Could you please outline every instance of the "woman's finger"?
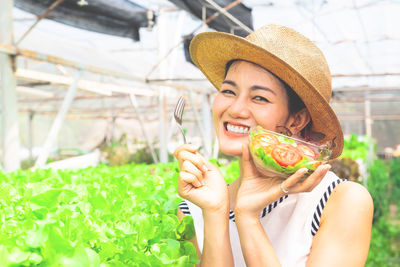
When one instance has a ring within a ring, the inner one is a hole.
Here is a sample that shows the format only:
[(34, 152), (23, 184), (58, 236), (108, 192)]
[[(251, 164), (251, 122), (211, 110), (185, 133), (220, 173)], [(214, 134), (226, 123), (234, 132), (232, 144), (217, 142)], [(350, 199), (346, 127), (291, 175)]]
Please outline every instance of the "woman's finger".
[(308, 177), (301, 182), (299, 182), (300, 180), (304, 175), (307, 171), (306, 167), (298, 170), (298, 171), (283, 182), (282, 181), (282, 186), (288, 190), (292, 193), (305, 192), (309, 192), (313, 190), (320, 182), (325, 176), (327, 172), (330, 168), (330, 165), (321, 165)]
[(329, 164), (324, 164), (326, 165), (321, 165), (306, 179), (301, 183), (301, 187), (304, 191), (309, 192), (311, 191), (319, 184), (331, 167)]
[(186, 150), (181, 150), (183, 151), (179, 152), (179, 158), (183, 163), (186, 159), (186, 161), (189, 161), (194, 165), (200, 170), (203, 172), (204, 172), (208, 169), (207, 168), (205, 164), (204, 159), (200, 154), (196, 153), (197, 154), (188, 151)]
[(243, 176), (244, 180), (245, 178), (259, 176), (259, 173), (256, 168), (253, 162), (252, 162), (248, 144), (243, 144), (242, 147), (242, 158), (241, 158), (243, 170)]
[(206, 172), (211, 170), (212, 171), (218, 171), (218, 167), (209, 161), (200, 154), (198, 152), (196, 155), (200, 157), (203, 161), (205, 164), (205, 170)]
[(200, 182), (198, 180), (196, 176), (191, 173), (185, 171), (181, 171), (179, 175), (179, 179), (183, 182), (187, 184), (190, 184), (194, 186), (195, 187), (200, 187), (202, 186)]
[[(182, 165), (182, 171), (189, 173), (190, 173), (195, 176), (200, 183), (201, 183), (203, 179), (203, 175), (202, 171), (199, 170), (191, 161), (185, 160)], [(197, 185), (195, 184), (194, 184), (195, 186)]]
[(298, 170), (293, 174), (281, 183), (284, 185), (284, 189), (285, 187), (288, 191), (290, 189), (298, 183), (303, 176), (307, 173), (308, 169), (306, 168), (302, 168)]
[(174, 151), (174, 155), (178, 160), (178, 156), (181, 151), (185, 150), (190, 152), (195, 153), (199, 150), (199, 147), (195, 145), (191, 144), (185, 144), (180, 146)]

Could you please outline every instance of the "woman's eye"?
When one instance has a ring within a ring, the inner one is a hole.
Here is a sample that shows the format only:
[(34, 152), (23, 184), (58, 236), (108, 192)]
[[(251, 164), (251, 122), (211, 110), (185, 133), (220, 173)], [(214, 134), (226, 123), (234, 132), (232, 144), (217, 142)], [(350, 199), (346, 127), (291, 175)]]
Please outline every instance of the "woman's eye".
[(230, 94), (235, 95), (235, 94), (232, 90), (226, 89), (219, 91), (223, 94)]
[(269, 103), (270, 102), (267, 98), (260, 96), (256, 96), (252, 99), (254, 99), (258, 101), (268, 102)]

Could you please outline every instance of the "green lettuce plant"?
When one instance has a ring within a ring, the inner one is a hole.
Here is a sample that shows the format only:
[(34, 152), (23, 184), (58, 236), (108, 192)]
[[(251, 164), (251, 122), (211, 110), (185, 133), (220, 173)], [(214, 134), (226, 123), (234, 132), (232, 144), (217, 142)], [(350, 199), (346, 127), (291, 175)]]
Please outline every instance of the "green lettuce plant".
[(8, 174), (0, 173), (0, 261), (2, 266), (158, 266), (194, 266), (198, 261), (194, 245), (185, 240), (194, 236), (193, 222), (191, 217), (186, 217), (180, 222), (176, 216), (177, 206), (181, 200), (176, 193), (176, 186), (178, 174), (176, 163), (153, 165), (128, 165), (117, 167), (101, 166), (74, 171), (69, 170), (57, 171), (48, 170), (20, 171)]

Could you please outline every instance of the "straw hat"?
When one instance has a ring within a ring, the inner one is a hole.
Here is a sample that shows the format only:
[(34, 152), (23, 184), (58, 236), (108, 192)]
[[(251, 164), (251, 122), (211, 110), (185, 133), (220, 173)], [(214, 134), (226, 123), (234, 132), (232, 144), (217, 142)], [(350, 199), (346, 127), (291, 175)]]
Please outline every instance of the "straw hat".
[(265, 68), (287, 83), (299, 96), (307, 107), (312, 119), (312, 132), (324, 134), (319, 143), (323, 143), (333, 140), (334, 144), (331, 158), (336, 158), (341, 154), (343, 147), (343, 135), (340, 123), (329, 103), (332, 91), (330, 70), (324, 56), (318, 47), (305, 37), (292, 29), (283, 26), (268, 24), (253, 32), (245, 38), (222, 32), (206, 32), (196, 35), (190, 45), (190, 54), (193, 61), (218, 90), (224, 80), (226, 64), (233, 59), (240, 59), (252, 62)]

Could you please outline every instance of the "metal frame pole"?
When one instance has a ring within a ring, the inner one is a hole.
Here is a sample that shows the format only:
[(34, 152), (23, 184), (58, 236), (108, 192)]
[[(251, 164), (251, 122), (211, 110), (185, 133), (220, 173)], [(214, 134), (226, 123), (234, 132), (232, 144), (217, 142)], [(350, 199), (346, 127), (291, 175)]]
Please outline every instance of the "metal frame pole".
[(30, 110), (28, 116), (28, 140), (29, 158), (29, 163), (32, 164), (33, 162), (33, 147), (34, 143), (33, 138), (34, 138), (33, 131), (33, 121), (35, 113), (33, 110)]
[(206, 0), (206, 2), (207, 2), (211, 5), (228, 18), (233, 22), (239, 26), (244, 30), (248, 32), (249, 34), (253, 32), (253, 30), (248, 27), (232, 15), (223, 8), (217, 4), (217, 3), (212, 0)]
[[(369, 97), (369, 91), (365, 91), (365, 100), (364, 104), (365, 120), (365, 133), (368, 138), (369, 145), (368, 149), (367, 160), (366, 165), (367, 173), (369, 173), (369, 169), (373, 162), (374, 156), (374, 152), (373, 145), (374, 145), (372, 137), (372, 125), (373, 121), (371, 117), (371, 103)], [(367, 185), (366, 184), (368, 177), (367, 175), (363, 180), (364, 185)]]
[(364, 104), (365, 126), (365, 133), (368, 137), (372, 137), (372, 128), (371, 109), (371, 103), (369, 97), (369, 92), (367, 91), (366, 90), (364, 94), (365, 96)]
[(193, 94), (190, 90), (189, 94), (189, 98), (193, 113), (195, 118), (196, 124), (198, 126), (199, 130), (203, 143), (207, 158), (208, 157), (210, 157), (210, 154), (207, 146), (206, 133), (201, 122), (200, 116), (197, 109), (193, 99)]
[(65, 0), (57, 0), (39, 17), (38, 17), (34, 24), (26, 31), (16, 43), (16, 45), (20, 44), (23, 40), (43, 18), (47, 17), (48, 14), (64, 1)]
[[(188, 38), (201, 28), (203, 28), (203, 30), (206, 30), (208, 26), (206, 25), (215, 19), (220, 15), (220, 11), (218, 11), (206, 19), (202, 18), (202, 23), (188, 34), (185, 35), (182, 39), (169, 49), (169, 51), (160, 59), (159, 60), (146, 75), (146, 81), (151, 81), (149, 78), (152, 73), (158, 68), (161, 63), (162, 62), (177, 48)], [(237, 0), (233, 2), (232, 2), (223, 8), (223, 9), (227, 11), (234, 7), (242, 2), (242, 0)]]
[(130, 94), (130, 99), (133, 106), (139, 122), (142, 132), (143, 135), (146, 141), (148, 147), (152, 156), (154, 162), (157, 163), (158, 163), (158, 159), (150, 140), (150, 139), (147, 134), (145, 129), (143, 120), (141, 114), (139, 110), (139, 107), (137, 102), (136, 97), (134, 94)]
[[(159, 129), (159, 158), (160, 162), (164, 163), (168, 162), (167, 137), (166, 125), (167, 119), (167, 103), (166, 90), (168, 89), (160, 85), (159, 90), (159, 118), (160, 122)], [(159, 57), (162, 58), (167, 51), (167, 47), (166, 44), (168, 36), (167, 35), (167, 18), (165, 12), (161, 9), (160, 9), (157, 26), (158, 28), (158, 49)], [(160, 65), (159, 72), (159, 78), (165, 78), (168, 69), (167, 62), (163, 61)]]
[[(20, 148), (18, 117), (17, 95), (16, 90), (16, 79), (14, 74), (15, 64), (16, 64), (14, 56), (0, 53), (0, 83), (2, 118), (1, 122), (2, 126), (2, 149), (3, 167), (5, 171), (13, 171), (20, 168), (19, 148)], [(13, 40), (12, 11), (13, 7), (13, 0), (0, 0), (0, 43), (12, 46)]]
[(202, 110), (203, 126), (204, 132), (205, 148), (209, 156), (210, 155), (211, 157), (212, 151), (212, 141), (211, 143), (212, 137), (212, 119), (210, 103), (209, 99), (209, 95), (205, 94), (202, 94)]
[(75, 77), (75, 79), (73, 83), (68, 90), (61, 107), (53, 123), (46, 140), (42, 150), (39, 155), (34, 165), (33, 169), (44, 167), (48, 158), (50, 151), (56, 140), (63, 123), (66, 115), (72, 102), (75, 95), (79, 80), (80, 80), (82, 73), (78, 72)]

